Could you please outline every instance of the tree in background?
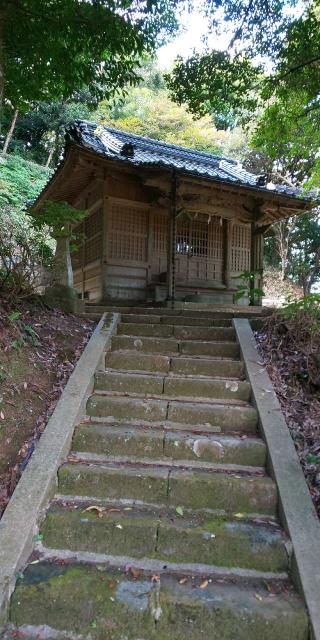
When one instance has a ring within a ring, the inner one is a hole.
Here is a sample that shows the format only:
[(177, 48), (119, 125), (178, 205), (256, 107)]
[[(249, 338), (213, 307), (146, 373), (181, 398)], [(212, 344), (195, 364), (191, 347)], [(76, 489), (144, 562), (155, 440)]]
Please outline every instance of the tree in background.
[(170, 143), (180, 145), (215, 154), (224, 155), (230, 155), (239, 159), (246, 152), (246, 137), (239, 128), (229, 131), (217, 128), (210, 115), (195, 119), (184, 105), (178, 105), (171, 100), (165, 85), (164, 77), (154, 61), (150, 60), (140, 70), (142, 81), (139, 86), (129, 88), (125, 98), (117, 100), (111, 107), (109, 101), (102, 101), (93, 116), (102, 124)]
[(295, 0), (286, 1), (272, 0), (246, 0), (240, 3), (235, 0), (203, 0), (207, 13), (212, 19), (212, 29), (222, 27), (215, 22), (216, 10), (222, 8), (225, 24), (232, 32), (227, 52), (207, 51), (203, 54), (194, 54), (187, 60), (179, 59), (171, 74), (166, 77), (171, 95), (179, 104), (184, 103), (194, 115), (202, 116), (206, 113), (219, 116), (224, 110), (236, 121), (247, 122), (257, 117), (257, 126), (254, 141), (259, 149), (274, 159), (284, 156), (295, 164), (297, 156), (307, 162), (312, 158), (317, 184), (320, 184), (320, 161), (316, 159), (320, 145), (320, 102), (319, 93), (320, 71), (320, 12), (317, 0), (302, 4)]
[(75, 0), (0, 0), (0, 107), (4, 97), (16, 109), (25, 110), (34, 102), (65, 99), (86, 86), (96, 97), (111, 97), (128, 84), (136, 82), (138, 78), (137, 67), (142, 56), (152, 51), (165, 33), (172, 33), (177, 26), (174, 12), (177, 0), (96, 0), (92, 2)]

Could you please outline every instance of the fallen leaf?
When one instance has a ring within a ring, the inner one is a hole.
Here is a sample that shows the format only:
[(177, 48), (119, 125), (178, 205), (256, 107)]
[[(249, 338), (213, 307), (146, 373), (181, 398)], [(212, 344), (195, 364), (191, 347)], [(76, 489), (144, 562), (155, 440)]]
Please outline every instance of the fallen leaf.
[(134, 568), (135, 567), (130, 567), (130, 573), (132, 574), (133, 578), (137, 579), (138, 578), (140, 577), (141, 573), (139, 570)]
[(101, 518), (102, 517), (104, 512), (105, 512), (105, 508), (97, 506), (98, 505), (93, 505), (84, 509), (83, 512), (90, 512), (94, 511), (97, 512), (99, 518)]
[(182, 507), (180, 506), (179, 505), (176, 509), (176, 513), (181, 516), (183, 516), (183, 514), (184, 512)]
[(235, 515), (234, 513), (234, 517), (239, 518), (239, 519), (244, 518), (244, 514), (240, 513), (236, 513)]
[(261, 595), (257, 593), (256, 592), (255, 596), (257, 600), (262, 601), (263, 601), (263, 599)]
[(4, 420), (5, 418), (4, 414), (1, 410), (0, 415), (1, 419)]
[(199, 586), (199, 588), (204, 589), (208, 586), (208, 580), (206, 579), (204, 580), (203, 580)]
[(185, 578), (181, 578), (179, 581), (180, 586), (181, 585), (185, 584), (188, 580), (188, 579), (187, 577), (183, 577)]

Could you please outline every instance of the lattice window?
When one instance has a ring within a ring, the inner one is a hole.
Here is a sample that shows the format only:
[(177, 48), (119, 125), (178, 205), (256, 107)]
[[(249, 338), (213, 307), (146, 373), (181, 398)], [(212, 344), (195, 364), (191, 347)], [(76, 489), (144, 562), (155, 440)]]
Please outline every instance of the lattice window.
[(167, 230), (168, 222), (166, 216), (161, 215), (155, 215), (153, 221), (153, 250), (156, 255), (162, 255), (167, 256)]
[(71, 248), (71, 259), (73, 271), (82, 267), (84, 251), (84, 242), (83, 238), (84, 230), (84, 224), (82, 223), (78, 225), (73, 229), (74, 236), (76, 236), (74, 240), (72, 240), (70, 244)]
[(102, 254), (102, 241), (103, 219), (103, 209), (98, 209), (73, 230), (74, 234), (78, 237), (71, 243), (77, 247), (77, 249), (71, 253), (72, 266), (74, 270), (82, 267), (101, 258)]
[(108, 254), (110, 258), (131, 261), (146, 262), (147, 258), (148, 220), (148, 212), (145, 210), (133, 205), (113, 204), (109, 215), (108, 230)]
[(84, 249), (84, 266), (99, 259), (102, 257), (102, 241), (103, 219), (103, 209), (98, 209), (89, 217), (84, 222), (84, 232), (85, 236)]
[(234, 273), (242, 272), (246, 270), (250, 270), (251, 239), (251, 230), (249, 225), (234, 224), (232, 230), (231, 257), (231, 271)]
[(176, 253), (186, 255), (204, 257), (208, 256), (222, 260), (222, 227), (215, 219), (209, 222), (185, 221), (178, 222), (176, 237)]
[(179, 219), (177, 226), (176, 240), (177, 272), (181, 279), (190, 280), (222, 280), (223, 253), (223, 238), (222, 227), (219, 223), (219, 220), (214, 218), (208, 222), (207, 216), (204, 221), (196, 220)]

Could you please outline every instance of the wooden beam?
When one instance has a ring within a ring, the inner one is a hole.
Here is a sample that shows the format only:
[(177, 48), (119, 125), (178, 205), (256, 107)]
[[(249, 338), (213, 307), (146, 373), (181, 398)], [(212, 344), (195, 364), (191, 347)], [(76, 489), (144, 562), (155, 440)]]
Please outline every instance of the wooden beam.
[(76, 197), (72, 202), (72, 207), (77, 207), (81, 201), (82, 200), (87, 198), (102, 181), (102, 177), (97, 178), (95, 174), (92, 174), (88, 176), (89, 182), (86, 186)]

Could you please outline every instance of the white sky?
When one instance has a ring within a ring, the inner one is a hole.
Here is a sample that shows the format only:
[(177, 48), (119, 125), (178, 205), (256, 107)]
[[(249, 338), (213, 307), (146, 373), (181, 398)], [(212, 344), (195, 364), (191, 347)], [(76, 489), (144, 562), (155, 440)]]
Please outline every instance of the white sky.
[[(205, 16), (196, 10), (191, 13), (185, 11), (181, 17), (181, 23), (182, 31), (173, 41), (158, 49), (157, 54), (160, 68), (165, 69), (170, 68), (178, 54), (186, 58), (194, 50), (201, 51), (205, 49), (205, 44), (203, 41), (203, 37), (208, 35), (208, 21)], [(220, 37), (214, 36), (208, 37), (207, 42), (210, 48), (221, 49), (225, 49), (231, 38), (231, 34), (223, 33)]]
[[(187, 11), (182, 12), (180, 21), (181, 25), (181, 33), (173, 41), (158, 49), (157, 55), (160, 68), (165, 70), (171, 67), (178, 54), (185, 58), (189, 56), (194, 50), (203, 51), (206, 47), (203, 38), (207, 35), (207, 44), (209, 49), (218, 49), (223, 50), (227, 48), (232, 36), (232, 29), (223, 31), (218, 37), (216, 34), (208, 36), (209, 26), (207, 18), (201, 12), (201, 0), (195, 0), (193, 4), (194, 8), (192, 13)], [(285, 13), (298, 17), (304, 11), (304, 1), (300, 0), (295, 8), (286, 8)], [(221, 24), (223, 24), (222, 11), (217, 11), (215, 16), (217, 19), (221, 18)]]

